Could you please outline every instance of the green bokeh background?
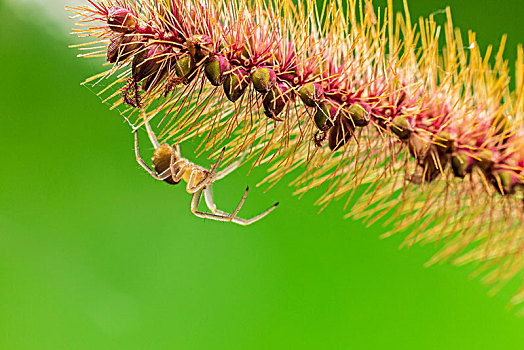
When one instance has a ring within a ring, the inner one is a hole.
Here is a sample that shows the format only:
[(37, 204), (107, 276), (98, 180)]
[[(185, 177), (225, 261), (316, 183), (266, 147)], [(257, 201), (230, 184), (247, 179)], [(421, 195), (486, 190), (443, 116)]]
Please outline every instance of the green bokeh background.
[[(108, 110), (90, 90), (78, 84), (86, 77), (102, 70), (97, 61), (76, 59), (77, 52), (66, 46), (78, 40), (58, 31), (37, 8), (14, 11), (12, 5), (0, 0), (0, 131), (0, 321), (0, 349), (232, 349), (323, 348), (482, 349), (522, 349), (524, 345), (524, 320), (506, 309), (512, 290), (506, 289), (492, 298), (480, 281), (468, 278), (474, 267), (435, 266), (423, 268), (436, 247), (418, 247), (398, 251), (402, 236), (379, 240), (383, 227), (366, 228), (361, 223), (343, 219), (342, 203), (336, 203), (320, 214), (312, 204), (319, 193), (311, 193), (298, 200), (284, 181), (268, 192), (253, 186), (241, 215), (249, 217), (278, 200), (282, 203), (269, 217), (248, 228), (198, 219), (189, 213), (190, 198), (181, 187), (172, 187), (153, 181), (134, 161), (131, 132), (117, 112)], [(498, 43), (502, 33), (509, 33), (507, 56), (512, 61), (523, 33), (521, 21), (524, 5), (519, 1), (411, 1), (412, 16), (416, 18), (452, 6), (456, 26), (476, 30), (480, 44)], [(236, 172), (215, 186), (217, 204), (226, 210), (232, 210), (247, 184), (253, 185), (265, 176), (263, 168), (246, 177), (246, 169)]]

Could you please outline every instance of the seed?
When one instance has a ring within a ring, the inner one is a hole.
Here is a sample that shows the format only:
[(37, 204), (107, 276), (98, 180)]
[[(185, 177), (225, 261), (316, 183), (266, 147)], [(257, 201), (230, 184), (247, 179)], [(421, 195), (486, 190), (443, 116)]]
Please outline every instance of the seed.
[(415, 173), (410, 178), (410, 182), (417, 184), (429, 183), (436, 179), (443, 171), (447, 165), (449, 159), (449, 155), (445, 154), (440, 154), (433, 149), (430, 152), (430, 153), (423, 164), (420, 164)]
[(485, 172), (489, 172), (492, 167), (494, 163), (493, 156), (493, 152), (487, 149), (482, 149), (477, 155), (478, 159), (477, 162), (477, 166)]
[(298, 94), (306, 106), (311, 107), (316, 107), (320, 103), (323, 98), (324, 94), (322, 86), (318, 84), (314, 83), (308, 83), (299, 88)]
[(194, 35), (190, 37), (186, 40), (186, 44), (189, 52), (194, 58), (197, 63), (202, 61), (206, 58), (213, 54), (214, 47), (213, 46), (213, 41), (206, 33), (201, 35)]
[(110, 43), (108, 46), (107, 52), (107, 56), (106, 60), (111, 63), (115, 63), (118, 56), (120, 45), (123, 39), (123, 35), (121, 35), (112, 39), (111, 39)]
[(452, 138), (450, 133), (446, 130), (444, 130), (435, 135), (433, 142), (438, 151), (442, 153), (451, 153), (455, 151), (456, 146), (455, 142)]
[(454, 154), (451, 158), (451, 163), (453, 172), (456, 177), (463, 178), (469, 173), (471, 172), (472, 160), (472, 158), (465, 154), (461, 153), (456, 153), (458, 154)]
[(354, 126), (362, 127), (367, 126), (370, 120), (369, 114), (361, 105), (357, 104), (354, 104), (349, 107), (348, 112), (349, 116), (353, 122)]
[(109, 9), (108, 13), (107, 22), (111, 30), (121, 33), (127, 33), (135, 31), (137, 22), (135, 17), (130, 10), (116, 6), (114, 6)]
[[(504, 195), (511, 194), (515, 192), (516, 181), (513, 181), (514, 176), (511, 171), (505, 170), (500, 170), (495, 172), (491, 178), (491, 182), (495, 189), (500, 193)], [(515, 179), (516, 180), (516, 176)]]
[(191, 79), (195, 76), (194, 72), (195, 66), (195, 62), (192, 56), (187, 54), (183, 56), (176, 60), (175, 66), (175, 70), (176, 74), (179, 78), (185, 79), (187, 81)]
[(430, 182), (437, 178), (445, 169), (448, 163), (450, 158), (449, 154), (440, 152), (438, 150), (433, 144), (425, 158), (423, 168), (423, 172), (425, 181)]
[(272, 119), (277, 120), (282, 120), (277, 117), (284, 109), (289, 98), (289, 89), (286, 85), (282, 84), (278, 84), (266, 94), (263, 100), (263, 104), (265, 108), (264, 112), (266, 116)]
[(420, 135), (413, 133), (409, 139), (408, 144), (408, 149), (410, 153), (417, 161), (420, 166), (425, 166), (426, 158), (429, 154), (430, 157), (430, 152), (429, 152), (433, 145), (431, 143), (427, 138), (425, 134)]
[(390, 126), (390, 130), (402, 140), (408, 139), (413, 130), (413, 129), (407, 117), (403, 116), (398, 116), (393, 119), (393, 120)]
[(337, 117), (333, 126), (329, 131), (328, 138), (328, 143), (331, 150), (335, 151), (349, 142), (354, 132), (354, 127), (351, 121), (347, 116), (343, 114), (339, 114)]
[(133, 60), (132, 65), (132, 75), (135, 81), (139, 82), (153, 73), (158, 70), (162, 57), (161, 57), (163, 50), (161, 45), (154, 45), (149, 51), (143, 50), (136, 54)]
[(166, 77), (168, 72), (167, 67), (168, 66), (164, 66), (161, 70), (161, 71), (156, 74), (153, 74), (148, 77), (142, 87), (143, 90), (146, 91), (152, 89), (160, 84)]
[(228, 99), (233, 102), (237, 101), (242, 95), (245, 91), (249, 85), (250, 81), (250, 77), (246, 70), (240, 68), (226, 77), (223, 85), (223, 89)]
[(212, 85), (217, 86), (222, 85), (227, 77), (227, 73), (230, 69), (230, 65), (228, 61), (225, 57), (220, 55), (212, 58), (205, 68), (205, 75)]
[(260, 93), (266, 93), (270, 91), (274, 87), (276, 83), (276, 75), (274, 71), (268, 68), (264, 67), (258, 69), (253, 72), (251, 76), (251, 80), (253, 81), (253, 85), (256, 91)]
[(316, 125), (318, 129), (324, 131), (330, 128), (334, 123), (337, 110), (331, 103), (322, 103), (315, 113), (314, 120)]
[(135, 36), (125, 35), (120, 35), (112, 39), (108, 47), (107, 54), (107, 61), (111, 63), (117, 63), (123, 61), (140, 48), (141, 44), (140, 41), (135, 38)]
[(408, 144), (408, 148), (410, 153), (416, 160), (418, 167), (414, 175), (412, 175), (410, 181), (417, 184), (421, 184), (425, 182), (431, 182), (437, 178), (445, 169), (450, 159), (450, 155), (448, 153), (442, 152), (429, 140), (429, 136), (425, 134), (418, 135), (413, 133), (409, 139)]

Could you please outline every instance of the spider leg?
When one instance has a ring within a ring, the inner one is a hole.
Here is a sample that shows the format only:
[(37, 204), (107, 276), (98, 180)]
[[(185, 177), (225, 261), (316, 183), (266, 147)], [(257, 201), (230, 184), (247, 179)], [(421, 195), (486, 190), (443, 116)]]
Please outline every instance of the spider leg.
[[(178, 183), (182, 178), (185, 172), (185, 168), (189, 166), (189, 165), (188, 161), (184, 159), (179, 157), (179, 159), (175, 161), (176, 156), (179, 156), (179, 153), (177, 153), (176, 147), (177, 146), (173, 145), (172, 150), (170, 161), (170, 166), (169, 168), (171, 172), (172, 178), (175, 183)], [(177, 172), (175, 166), (179, 164), (179, 163), (182, 163)]]
[(231, 215), (232, 218), (236, 217), (236, 216), (242, 207), (247, 197), (248, 192), (249, 190), (249, 186), (247, 186), (245, 191), (237, 207)]
[(225, 150), (225, 147), (223, 147), (219, 157), (216, 163), (215, 164), (211, 164), (211, 168), (210, 168), (208, 177), (213, 179), (213, 182), (216, 178), (217, 174), (216, 172), (223, 158)]
[(193, 192), (200, 190), (212, 184), (217, 178), (217, 172), (216, 172), (223, 158), (225, 150), (225, 146), (221, 152), (219, 157), (216, 163), (211, 165), (210, 169), (206, 177), (205, 177), (197, 184), (192, 187), (191, 190)]
[[(189, 165), (184, 159), (179, 159), (170, 166), (171, 173), (175, 175), (172, 176), (174, 181), (177, 182), (181, 181), (182, 178), (186, 170), (185, 169), (190, 166)], [(178, 172), (174, 171), (176, 170), (175, 167), (180, 162), (185, 163), (179, 168)]]
[[(217, 180), (217, 170), (223, 158), (225, 150), (225, 146), (222, 150), (220, 155), (216, 163), (211, 165), (210, 169), (206, 176), (198, 183), (194, 185), (192, 180), (193, 176), (192, 177), (193, 173), (191, 174), (190, 179), (188, 183), (187, 191), (190, 193), (194, 193), (205, 188), (206, 187), (210, 186), (213, 182)], [(235, 169), (232, 169), (227, 172), (229, 173)], [(235, 166), (238, 167), (238, 165)], [(190, 186), (191, 183), (191, 188)]]
[(135, 155), (136, 161), (154, 178), (158, 180), (164, 180), (170, 176), (171, 176), (171, 171), (172, 170), (168, 169), (160, 174), (158, 174), (149, 167), (142, 158), (140, 154), (139, 148), (138, 137), (138, 131), (136, 130), (135, 129), (134, 133)]
[(229, 216), (229, 214), (218, 209), (217, 208), (213, 198), (212, 186), (209, 186), (204, 189), (204, 196), (206, 204), (212, 213), (220, 215)]
[(144, 118), (144, 122), (149, 138), (155, 149), (156, 149), (161, 146), (160, 145), (155, 134), (150, 125), (148, 120)]
[(207, 181), (210, 180), (208, 176), (204, 177), (199, 183), (195, 184), (196, 179), (195, 176), (202, 170), (196, 169), (198, 168), (193, 168), (190, 173), (189, 178), (187, 181), (187, 184), (186, 189), (188, 193), (195, 193), (202, 190), (207, 186), (213, 182)]
[[(150, 125), (148, 120), (145, 120), (144, 123), (146, 127), (147, 132), (150, 139), (156, 150), (160, 145), (155, 134)], [(175, 149), (176, 153), (178, 156), (178, 158), (182, 158), (181, 153), (180, 145), (178, 143), (173, 146)]]
[(279, 204), (279, 202), (276, 202), (276, 203), (258, 215), (249, 219), (238, 218), (238, 217), (233, 218), (232, 222), (233, 222), (240, 225), (246, 226), (258, 221), (266, 216), (276, 208)]
[(206, 187), (203, 191), (206, 204), (212, 213), (226, 217), (230, 217), (232, 218), (236, 216), (242, 205), (245, 200), (245, 198), (247, 194), (247, 192), (246, 191), (242, 201), (233, 214), (228, 213), (221, 210), (217, 209), (216, 205), (214, 202), (212, 187), (210, 186)]
[(204, 192), (205, 200), (208, 207), (212, 213), (223, 218), (223, 220), (221, 219), (218, 221), (230, 221), (237, 224), (242, 225), (248, 225), (253, 223), (261, 219), (267, 215), (272, 211), (278, 206), (278, 202), (272, 206), (262, 213), (252, 218), (248, 219), (241, 218), (236, 216), (239, 211), (243, 205), (246, 199), (249, 187), (247, 187), (241, 200), (235, 211), (231, 214), (217, 209), (214, 200), (213, 196), (212, 187), (205, 187)]
[(215, 180), (219, 180), (223, 178), (238, 168), (245, 158), (247, 154), (248, 150), (246, 149), (241, 153), (240, 157), (223, 170), (217, 173), (215, 177)]
[(217, 221), (226, 222), (230, 222), (231, 218), (230, 217), (226, 215), (209, 213), (198, 211), (198, 206), (200, 202), (202, 193), (202, 190), (196, 191), (193, 195), (191, 203), (191, 212), (198, 217)]

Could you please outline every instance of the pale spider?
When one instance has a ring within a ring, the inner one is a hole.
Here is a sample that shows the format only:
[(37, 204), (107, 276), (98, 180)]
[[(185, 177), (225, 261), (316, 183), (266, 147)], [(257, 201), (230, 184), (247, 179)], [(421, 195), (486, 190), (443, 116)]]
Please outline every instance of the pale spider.
[[(153, 159), (154, 172), (140, 156), (138, 140), (138, 131), (134, 129), (135, 154), (137, 162), (155, 179), (164, 181), (170, 184), (176, 184), (183, 180), (187, 183), (186, 189), (188, 193), (193, 195), (191, 203), (191, 212), (195, 215), (202, 218), (226, 222), (231, 222), (242, 225), (249, 225), (263, 218), (276, 208), (278, 202), (260, 214), (250, 219), (244, 219), (236, 216), (244, 203), (250, 186), (247, 187), (241, 200), (234, 212), (230, 214), (221, 210), (217, 209), (213, 199), (212, 184), (217, 180), (221, 179), (236, 169), (241, 163), (245, 157), (245, 153), (238, 159), (223, 170), (218, 172), (217, 171), (224, 154), (225, 149), (224, 147), (215, 165), (212, 164), (209, 170), (194, 164), (181, 156), (179, 145), (177, 144), (171, 147), (167, 144), (159, 144), (157, 138), (147, 120), (145, 124), (148, 135), (155, 149)], [(198, 211), (198, 207), (202, 196), (202, 192), (204, 192), (205, 201), (211, 213)]]

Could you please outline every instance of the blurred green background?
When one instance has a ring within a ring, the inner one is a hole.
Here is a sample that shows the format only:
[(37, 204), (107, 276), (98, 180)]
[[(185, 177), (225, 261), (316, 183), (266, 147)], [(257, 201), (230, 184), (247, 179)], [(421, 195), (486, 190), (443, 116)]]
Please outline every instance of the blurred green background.
[[(282, 204), (270, 216), (249, 228), (202, 220), (189, 213), (190, 198), (181, 187), (171, 187), (153, 180), (135, 163), (130, 130), (116, 111), (109, 111), (91, 91), (78, 83), (102, 69), (97, 61), (76, 59), (76, 51), (66, 46), (79, 40), (66, 34), (74, 21), (67, 21), (63, 1), (0, 1), (0, 123), (0, 154), (2, 166), (0, 177), (0, 349), (272, 349), (283, 348), (522, 349), (524, 345), (524, 321), (506, 308), (513, 290), (506, 289), (492, 298), (480, 281), (468, 278), (474, 267), (435, 266), (423, 268), (436, 247), (418, 247), (398, 251), (402, 236), (379, 240), (383, 227), (366, 228), (358, 222), (343, 219), (342, 203), (336, 203), (320, 214), (312, 204), (319, 193), (312, 193), (298, 200), (284, 181), (267, 193), (253, 186), (241, 215), (247, 218), (279, 200)], [(512, 61), (523, 32), (521, 23), (524, 6), (520, 1), (416, 1), (411, 1), (412, 16), (419, 17), (452, 6), (456, 26), (477, 31), (480, 44), (498, 43), (502, 33), (509, 33), (507, 57)], [(223, 210), (233, 209), (247, 184), (255, 185), (265, 174), (262, 168), (248, 177), (242, 169), (215, 185), (216, 201)]]

